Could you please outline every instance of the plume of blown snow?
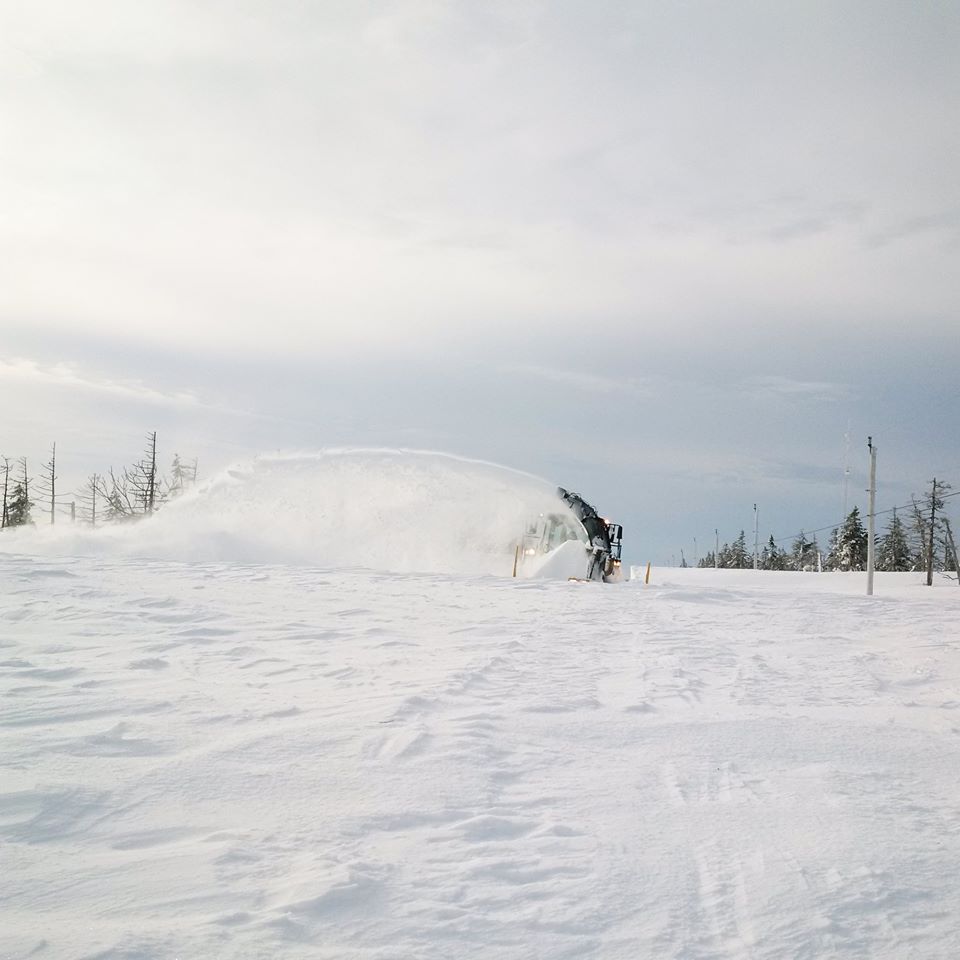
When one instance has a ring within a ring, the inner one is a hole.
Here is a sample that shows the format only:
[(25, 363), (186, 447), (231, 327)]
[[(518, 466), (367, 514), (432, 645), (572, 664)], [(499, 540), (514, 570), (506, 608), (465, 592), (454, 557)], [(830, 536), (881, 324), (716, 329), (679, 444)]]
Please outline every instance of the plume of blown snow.
[(400, 572), (426, 572), (510, 575), (514, 547), (527, 521), (540, 513), (566, 511), (550, 482), (500, 465), (430, 452), (387, 450), (326, 450), (314, 453), (266, 456), (227, 470), (138, 522), (90, 527), (63, 525), (4, 532), (0, 549), (22, 553), (134, 556), (201, 561), (308, 564), (329, 567), (365, 567)]

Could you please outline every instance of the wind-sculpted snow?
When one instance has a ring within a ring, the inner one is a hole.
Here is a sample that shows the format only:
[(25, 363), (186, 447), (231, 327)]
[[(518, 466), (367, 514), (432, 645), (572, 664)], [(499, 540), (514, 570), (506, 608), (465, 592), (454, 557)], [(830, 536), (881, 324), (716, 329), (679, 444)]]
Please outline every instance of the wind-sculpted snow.
[(959, 955), (955, 879), (960, 873), (960, 609), (955, 582), (927, 590), (916, 575), (881, 575), (876, 598), (865, 598), (862, 576), (655, 570), (651, 586), (323, 570), (302, 566), (0, 556), (0, 956), (92, 960), (373, 958), (471, 960), (690, 958), (938, 960)]
[(527, 521), (541, 512), (568, 512), (547, 481), (493, 464), (436, 453), (380, 450), (331, 450), (311, 454), (264, 457), (227, 471), (137, 523), (106, 525), (95, 531), (62, 523), (53, 529), (43, 526), (4, 536), (0, 548), (27, 553), (121, 555), (189, 560), (223, 560), (245, 562), (311, 563), (332, 567), (367, 567), (381, 570), (511, 575), (514, 547)]

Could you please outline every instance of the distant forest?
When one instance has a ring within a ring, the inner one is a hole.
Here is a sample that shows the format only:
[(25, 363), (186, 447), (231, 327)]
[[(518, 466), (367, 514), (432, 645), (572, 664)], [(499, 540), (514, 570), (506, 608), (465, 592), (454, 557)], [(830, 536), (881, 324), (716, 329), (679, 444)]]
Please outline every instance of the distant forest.
[[(877, 571), (902, 572), (927, 569), (932, 556), (932, 570), (956, 573), (959, 567), (954, 535), (948, 518), (944, 512), (945, 500), (952, 496), (949, 483), (937, 482), (934, 489), (919, 501), (914, 500), (906, 509), (882, 511), (889, 517), (884, 530), (876, 529), (875, 566)], [(763, 570), (822, 571), (864, 571), (867, 566), (868, 533), (858, 507), (854, 507), (840, 526), (832, 530), (824, 550), (814, 533), (808, 537), (802, 531), (788, 544), (783, 546), (771, 537), (757, 554), (757, 567)], [(754, 567), (754, 551), (747, 546), (745, 530), (730, 544), (725, 542), (718, 551), (711, 551), (696, 564), (704, 568), (748, 569)]]

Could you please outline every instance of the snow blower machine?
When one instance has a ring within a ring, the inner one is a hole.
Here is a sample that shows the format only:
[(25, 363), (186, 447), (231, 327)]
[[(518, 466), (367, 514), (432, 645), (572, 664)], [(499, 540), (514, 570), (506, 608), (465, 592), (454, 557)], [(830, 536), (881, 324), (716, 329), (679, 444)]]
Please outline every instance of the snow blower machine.
[(518, 546), (514, 575), (529, 577), (565, 578), (570, 580), (612, 582), (620, 579), (623, 529), (620, 524), (610, 522), (599, 515), (596, 509), (577, 494), (558, 487), (557, 495), (568, 509), (562, 512), (542, 514), (529, 524)]

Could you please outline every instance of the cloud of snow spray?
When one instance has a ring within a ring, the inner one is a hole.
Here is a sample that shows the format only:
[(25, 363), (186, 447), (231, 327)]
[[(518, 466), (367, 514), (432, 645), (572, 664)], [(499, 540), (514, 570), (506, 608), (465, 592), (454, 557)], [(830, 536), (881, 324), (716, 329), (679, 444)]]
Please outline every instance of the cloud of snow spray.
[(328, 450), (315, 453), (261, 457), (246, 466), (232, 468), (165, 506), (153, 516), (133, 524), (105, 525), (97, 529), (62, 523), (53, 528), (41, 526), (1, 537), (0, 547), (15, 552), (149, 557), (190, 560), (312, 564), (329, 567), (359, 566), (394, 571), (511, 575), (514, 546), (527, 521), (541, 512), (565, 512), (550, 482), (500, 465), (437, 453), (384, 450)]

